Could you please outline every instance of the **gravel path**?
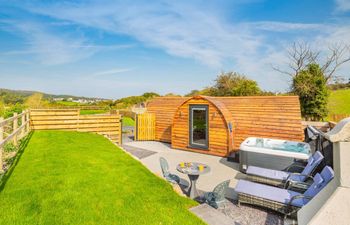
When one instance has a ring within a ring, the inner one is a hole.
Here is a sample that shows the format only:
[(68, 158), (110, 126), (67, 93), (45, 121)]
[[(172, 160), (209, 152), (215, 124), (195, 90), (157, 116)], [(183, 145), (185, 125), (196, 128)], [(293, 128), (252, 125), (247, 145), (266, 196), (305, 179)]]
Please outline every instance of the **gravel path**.
[(284, 224), (284, 220), (282, 216), (274, 212), (255, 207), (248, 205), (242, 204), (239, 208), (236, 202), (232, 200), (228, 200), (221, 206), (220, 206), (218, 210), (227, 216), (235, 220), (236, 223), (243, 225), (282, 225)]
[[(284, 225), (291, 224), (290, 221), (284, 221), (283, 216), (273, 211), (245, 204), (241, 204), (238, 208), (237, 200), (227, 199), (217, 210), (221, 213), (227, 216), (235, 221), (235, 224), (244, 225)], [(184, 193), (188, 186), (179, 185)], [(201, 190), (197, 190), (202, 197), (205, 192)], [(200, 199), (199, 202), (202, 204), (204, 199)]]

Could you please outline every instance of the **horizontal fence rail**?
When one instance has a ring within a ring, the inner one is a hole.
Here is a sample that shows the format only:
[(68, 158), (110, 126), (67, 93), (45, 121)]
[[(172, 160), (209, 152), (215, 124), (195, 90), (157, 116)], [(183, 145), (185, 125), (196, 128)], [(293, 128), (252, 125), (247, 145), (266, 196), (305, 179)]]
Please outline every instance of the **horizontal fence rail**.
[(84, 132), (92, 132), (100, 134), (105, 135), (109, 138), (114, 142), (118, 144), (122, 144), (122, 130), (121, 115), (117, 112), (111, 111), (110, 114), (81, 115), (80, 114), (80, 109), (46, 109), (30, 109), (30, 116), (31, 120), (30, 125), (33, 130), (70, 130)]
[(4, 150), (6, 144), (11, 143), (16, 147), (20, 143), (18, 142), (28, 134), (30, 130), (29, 121), (29, 111), (25, 111), (20, 114), (14, 113), (13, 117), (8, 118), (4, 120), (1, 116), (0, 119), (0, 173), (3, 173), (5, 168), (4, 167), (4, 162), (8, 160), (11, 157), (13, 157), (13, 155), (5, 153)]
[(328, 122), (311, 121), (302, 121), (302, 125), (304, 129), (308, 126), (312, 126), (322, 131), (323, 132), (327, 132), (334, 128), (337, 123), (332, 121)]
[(349, 117), (350, 117), (350, 114), (331, 114), (329, 117), (330, 121), (338, 122), (343, 119)]
[(107, 107), (99, 106), (85, 106), (69, 105), (55, 105), (53, 106), (46, 106), (34, 107), (31, 109), (70, 109), (91, 110), (107, 110)]

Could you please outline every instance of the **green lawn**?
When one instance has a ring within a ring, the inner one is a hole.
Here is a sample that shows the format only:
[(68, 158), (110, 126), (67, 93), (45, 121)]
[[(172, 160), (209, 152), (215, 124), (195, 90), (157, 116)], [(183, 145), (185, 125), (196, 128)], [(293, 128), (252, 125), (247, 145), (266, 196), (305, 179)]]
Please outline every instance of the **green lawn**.
[(121, 125), (126, 126), (135, 126), (135, 122), (132, 118), (128, 117), (126, 117), (124, 116), (122, 120), (123, 124)]
[(56, 101), (55, 103), (60, 105), (67, 106), (78, 106), (83, 105), (77, 102), (65, 101)]
[(57, 224), (142, 224), (204, 224), (201, 220), (188, 211), (189, 207), (196, 205), (194, 201), (177, 195), (172, 189), (171, 185), (154, 175), (141, 164), (106, 139), (96, 134), (61, 131), (36, 131), (33, 135), (7, 182), (0, 188), (0, 224), (46, 224), (50, 225)]
[(108, 112), (108, 110), (80, 110), (80, 115), (87, 115), (100, 114)]
[(350, 114), (350, 89), (344, 89), (340, 90), (332, 91), (330, 95), (328, 107), (330, 114)]

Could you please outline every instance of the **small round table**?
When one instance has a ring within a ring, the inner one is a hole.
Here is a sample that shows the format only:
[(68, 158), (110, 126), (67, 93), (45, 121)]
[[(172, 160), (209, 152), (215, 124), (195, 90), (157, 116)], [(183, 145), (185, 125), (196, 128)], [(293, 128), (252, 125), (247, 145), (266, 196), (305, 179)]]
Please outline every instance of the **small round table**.
[[(181, 163), (177, 165), (177, 169), (180, 173), (187, 174), (189, 178), (190, 182), (190, 186), (187, 191), (190, 198), (194, 199), (198, 197), (199, 196), (198, 191), (196, 187), (196, 183), (200, 175), (210, 172), (210, 168), (208, 165), (201, 163), (191, 162), (185, 163), (185, 166), (186, 167), (181, 167)], [(200, 165), (203, 165), (204, 169), (200, 171), (198, 166)], [(186, 166), (186, 165), (190, 164), (190, 166)]]

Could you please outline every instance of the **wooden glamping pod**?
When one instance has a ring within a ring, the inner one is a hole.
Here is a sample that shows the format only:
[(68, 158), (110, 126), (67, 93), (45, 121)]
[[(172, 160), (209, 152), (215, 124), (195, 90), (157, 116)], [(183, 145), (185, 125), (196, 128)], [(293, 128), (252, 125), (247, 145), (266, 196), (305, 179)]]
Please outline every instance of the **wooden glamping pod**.
[(303, 139), (300, 108), (298, 97), (294, 96), (265, 96), (243, 97), (218, 97), (197, 96), (193, 97), (159, 97), (152, 100), (147, 104), (147, 113), (155, 114), (155, 140), (165, 142), (171, 143), (172, 148), (185, 150), (220, 156), (227, 156), (232, 152), (238, 151), (241, 143), (248, 137), (261, 137), (299, 141)]

